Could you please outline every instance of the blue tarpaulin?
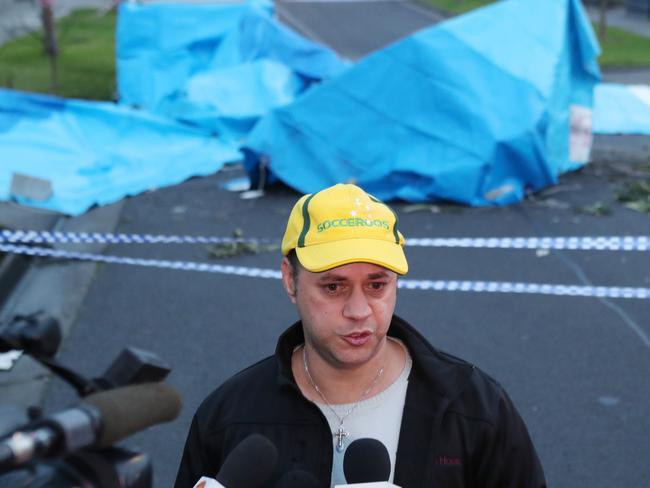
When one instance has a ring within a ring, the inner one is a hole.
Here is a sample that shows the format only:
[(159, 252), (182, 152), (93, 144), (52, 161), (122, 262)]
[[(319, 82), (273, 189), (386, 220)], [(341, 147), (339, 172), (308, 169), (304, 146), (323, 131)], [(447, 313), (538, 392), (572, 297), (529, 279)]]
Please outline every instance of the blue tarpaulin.
[(337, 75), (347, 65), (331, 50), (306, 39), (282, 25), (273, 18), (268, 5), (255, 2), (229, 5), (151, 4), (124, 3), (120, 7), (117, 34), (117, 60), (119, 92), (122, 103), (133, 104), (219, 133), (234, 140), (243, 138), (259, 118), (273, 108), (290, 103), (313, 83)]
[[(504, 204), (520, 200), (526, 189), (535, 190), (555, 182), (559, 173), (581, 166), (588, 159), (591, 142), (593, 88), (598, 79), (597, 44), (578, 0), (507, 0), (422, 31), (372, 54), (351, 67), (330, 51), (283, 27), (271, 15), (271, 5), (261, 0), (237, 4), (200, 5), (122, 3), (118, 25), (118, 71), (122, 105), (68, 100), (4, 90), (0, 94), (0, 199), (7, 199), (13, 171), (52, 181), (54, 196), (46, 202), (18, 200), (24, 203), (78, 215), (92, 205), (108, 203), (151, 188), (177, 183), (188, 177), (217, 171), (225, 162), (239, 159), (236, 141), (254, 129), (246, 148), (247, 168), (255, 181), (260, 167), (265, 166), (265, 180), (280, 179), (302, 192), (312, 192), (338, 181), (355, 181), (382, 199), (400, 198), (411, 201), (446, 199), (473, 205)], [(597, 86), (593, 130), (598, 133), (648, 133), (649, 87)], [(205, 132), (144, 111), (132, 110), (127, 104), (147, 108), (221, 134), (218, 140)]]
[(152, 110), (156, 109), (161, 100), (175, 91), (182, 88), (189, 77), (206, 66), (211, 60), (222, 41), (245, 13), (251, 9), (272, 9), (270, 2), (258, 2), (227, 4), (180, 4), (156, 3), (142, 4), (131, 2), (120, 2), (116, 35), (116, 54), (117, 80), (120, 102)]
[(242, 140), (251, 130), (259, 118), (274, 108), (291, 103), (306, 87), (304, 81), (284, 65), (267, 60), (263, 60), (195, 75), (188, 81), (184, 90), (169, 97), (160, 105), (159, 113), (196, 126), (213, 131), (228, 139), (236, 141)]
[(650, 85), (625, 85), (609, 83), (604, 83), (596, 86), (593, 131), (599, 134), (627, 134), (650, 135)]
[(248, 171), (255, 181), (261, 162), (278, 178), (301, 192), (313, 192), (337, 182), (355, 181), (381, 199), (399, 198), (410, 201), (445, 199), (472, 205), (505, 204), (521, 200), (527, 189), (538, 190), (557, 181), (558, 174), (578, 167), (588, 161), (591, 142), (591, 111), (593, 104), (593, 88), (600, 76), (596, 58), (600, 50), (580, 0), (505, 0), (416, 33), (366, 57), (335, 78), (314, 87), (290, 105), (273, 110), (256, 125), (246, 145)]
[[(0, 89), (0, 200), (14, 198), (20, 203), (74, 215), (81, 214), (95, 204), (106, 204), (154, 188), (178, 183), (194, 175), (206, 175), (216, 172), (227, 162), (238, 160), (242, 157), (236, 147), (224, 143), (209, 134), (161, 117), (110, 103), (72, 100)], [(50, 181), (53, 191), (51, 198), (43, 201), (29, 200), (10, 194), (11, 182), (14, 172)]]
[[(261, 116), (271, 109), (291, 102), (296, 96), (318, 80), (334, 76), (347, 66), (330, 50), (305, 39), (281, 25), (271, 16), (272, 4), (265, 0), (251, 0), (245, 3), (202, 5), (164, 3), (150, 4), (121, 3), (117, 30), (117, 70), (121, 105), (74, 100), (3, 90), (0, 97), (0, 200), (13, 199), (25, 204), (76, 215), (96, 204), (106, 204), (149, 189), (178, 183), (191, 176), (208, 174), (219, 170), (225, 162), (240, 160), (242, 156), (234, 140), (244, 136)], [(54, 195), (45, 201), (27, 200), (23, 196), (10, 194), (12, 178), (17, 173), (42, 179), (51, 183)], [(198, 125), (198, 129), (178, 121)]]

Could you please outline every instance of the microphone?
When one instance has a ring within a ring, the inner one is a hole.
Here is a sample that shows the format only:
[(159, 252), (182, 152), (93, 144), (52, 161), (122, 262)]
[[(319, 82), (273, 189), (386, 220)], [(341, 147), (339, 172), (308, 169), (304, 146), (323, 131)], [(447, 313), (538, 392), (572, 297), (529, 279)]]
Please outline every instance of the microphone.
[(370, 438), (363, 438), (352, 441), (347, 448), (344, 456), (343, 465), (344, 474), (347, 484), (343, 485), (336, 485), (336, 487), (354, 487), (359, 488), (370, 487), (395, 487), (396, 485), (388, 482), (391, 471), (391, 466), (390, 457), (387, 448), (379, 440)]
[(90, 395), (79, 405), (48, 416), (13, 433), (7, 438), (0, 442), (0, 473), (38, 458), (60, 457), (85, 447), (105, 448), (137, 432), (156, 424), (173, 420), (178, 416), (182, 404), (180, 396), (173, 388), (163, 383), (144, 383), (101, 392)]
[(267, 438), (259, 434), (252, 434), (239, 443), (227, 456), (215, 478), (203, 477), (195, 484), (195, 488), (259, 488), (271, 478), (277, 461), (278, 453), (274, 444)]
[(62, 339), (59, 321), (54, 317), (46, 315), (39, 311), (28, 315), (16, 315), (9, 321), (5, 323), (0, 322), (0, 353), (7, 352), (13, 350), (24, 350), (27, 354), (51, 358), (55, 356)]
[(304, 470), (293, 470), (284, 474), (276, 484), (274, 488), (318, 488), (320, 487), (318, 479), (308, 471)]

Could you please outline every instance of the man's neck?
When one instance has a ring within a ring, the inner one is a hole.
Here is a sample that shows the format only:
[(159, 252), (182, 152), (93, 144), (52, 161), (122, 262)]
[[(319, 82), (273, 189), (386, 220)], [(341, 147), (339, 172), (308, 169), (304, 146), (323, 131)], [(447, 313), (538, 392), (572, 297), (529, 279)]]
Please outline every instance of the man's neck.
[[(378, 352), (368, 361), (361, 365), (353, 367), (338, 367), (326, 361), (313, 349), (307, 346), (306, 352), (303, 346), (296, 349), (292, 356), (292, 369), (294, 377), (303, 395), (310, 400), (320, 403), (325, 402), (315, 387), (320, 390), (328, 404), (341, 404), (354, 403), (382, 392), (398, 378), (405, 364), (406, 356), (402, 346), (391, 340), (386, 340)], [(307, 368), (305, 368), (305, 358), (307, 363)]]

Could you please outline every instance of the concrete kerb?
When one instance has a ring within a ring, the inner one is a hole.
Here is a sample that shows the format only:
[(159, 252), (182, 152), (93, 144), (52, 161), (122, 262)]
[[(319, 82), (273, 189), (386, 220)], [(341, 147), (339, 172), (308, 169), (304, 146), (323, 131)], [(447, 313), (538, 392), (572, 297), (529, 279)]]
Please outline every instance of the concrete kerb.
[[(34, 260), (27, 271), (17, 284), (0, 313), (0, 319), (5, 320), (17, 314), (26, 314), (41, 310), (55, 317), (61, 322), (63, 342), (73, 327), (79, 310), (91, 285), (99, 264), (83, 262), (64, 262), (48, 260)], [(49, 215), (15, 207), (12, 212), (4, 212), (8, 204), (4, 204), (0, 225), (11, 228), (22, 228), (41, 229), (45, 226), (54, 231), (71, 232), (112, 232), (116, 226), (124, 204), (123, 201), (114, 204), (94, 209), (81, 216), (74, 218), (67, 218), (54, 214)], [(9, 371), (0, 371), (0, 403), (26, 407), (33, 405), (41, 405), (47, 385), (52, 376), (50, 372), (24, 354), (16, 361)], [(74, 249), (85, 252), (102, 253), (106, 246), (101, 244), (74, 245)], [(11, 219), (20, 218), (21, 225), (17, 227)], [(56, 245), (57, 248), (66, 249), (66, 245)], [(47, 226), (48, 216), (52, 224)]]

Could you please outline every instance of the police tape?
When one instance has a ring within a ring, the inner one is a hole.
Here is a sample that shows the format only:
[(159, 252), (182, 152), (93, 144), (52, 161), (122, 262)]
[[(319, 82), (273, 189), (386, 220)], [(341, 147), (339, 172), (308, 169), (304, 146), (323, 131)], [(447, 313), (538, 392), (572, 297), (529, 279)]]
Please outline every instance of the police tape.
[[(591, 286), (485, 281), (416, 280), (399, 279), (399, 288), (417, 290), (476, 292), (499, 293), (533, 294), (606, 298), (650, 299), (650, 288), (636, 287)], [(10, 244), (0, 244), (0, 252), (4, 252), (34, 256), (88, 261), (115, 264), (122, 264), (190, 271), (207, 272), (249, 277), (280, 279), (282, 274), (278, 270), (197, 262), (135, 258), (85, 253)]]
[(273, 278), (280, 278), (281, 274), (277, 270), (213, 264), (196, 262), (135, 258), (68, 251), (54, 249), (8, 244), (0, 244), (0, 252), (4, 252), (39, 257), (48, 257), (62, 259), (77, 260), (115, 264), (122, 264), (190, 271), (218, 273), (252, 277)]
[[(557, 237), (510, 237), (440, 238), (412, 238), (406, 239), (405, 245), (415, 247), (464, 248), (511, 249), (574, 250), (617, 251), (650, 251), (650, 236), (573, 236), (567, 237), (559, 236)], [(22, 230), (1, 230), (0, 235), (0, 243), (20, 243), (49, 244), (57, 243), (86, 244), (94, 243), (103, 244), (203, 244), (252, 243), (273, 242), (273, 239), (257, 239), (229, 237), (176, 235), (130, 234), (118, 233), (59, 232)]]
[(240, 242), (257, 242), (268, 241), (265, 239), (247, 239), (231, 237), (198, 236), (180, 235), (127, 234), (76, 232), (59, 232), (24, 230), (5, 230), (0, 231), (0, 242), (19, 243), (51, 244), (58, 243), (83, 244), (210, 244), (216, 244)]
[(513, 249), (575, 250), (618, 251), (650, 251), (650, 236), (613, 236), (579, 237), (573, 236), (571, 237), (508, 237), (498, 238), (494, 237), (484, 238), (412, 238), (406, 239), (406, 245), (412, 246), (431, 247), (464, 248)]

